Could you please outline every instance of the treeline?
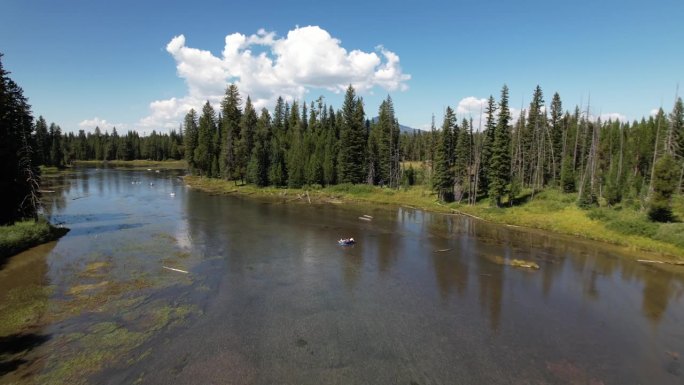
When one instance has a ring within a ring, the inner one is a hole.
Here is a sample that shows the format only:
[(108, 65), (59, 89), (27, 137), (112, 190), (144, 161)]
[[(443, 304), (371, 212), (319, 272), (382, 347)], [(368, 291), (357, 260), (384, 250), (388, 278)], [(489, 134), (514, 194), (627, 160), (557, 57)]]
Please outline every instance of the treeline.
[(391, 187), (419, 183), (429, 186), (441, 200), (474, 203), (486, 198), (499, 206), (515, 204), (523, 192), (532, 196), (541, 189), (552, 187), (577, 194), (577, 203), (584, 207), (599, 205), (648, 209), (652, 220), (672, 221), (671, 197), (682, 192), (684, 176), (684, 106), (678, 97), (670, 113), (661, 109), (654, 115), (634, 122), (606, 121), (592, 117), (589, 106), (565, 110), (559, 94), (555, 92), (548, 106), (539, 85), (534, 89), (529, 107), (523, 110), (518, 121), (513, 121), (508, 104), (508, 88), (504, 85), (498, 101), (491, 95), (476, 128), (472, 117), (458, 121), (453, 109), (447, 106), (439, 128), (433, 119), (432, 130), (401, 134), (391, 98), (387, 97), (378, 108), (377, 118), (367, 119), (363, 101), (350, 85), (340, 111), (327, 105), (322, 98), (310, 103), (295, 101), (291, 104), (278, 97), (274, 110), (256, 110), (248, 96), (244, 102), (236, 86), (230, 84), (217, 112), (207, 101), (200, 112), (189, 110), (179, 132), (155, 133), (144, 137), (132, 130), (120, 136), (115, 128), (110, 133), (95, 129), (93, 133), (63, 134), (59, 126), (40, 117), (34, 124), (29, 105), (21, 89), (7, 75), (0, 64), (2, 79), (2, 130), (0, 134), (3, 202), (10, 202), (0, 215), (0, 224), (35, 214), (39, 164), (61, 167), (75, 160), (186, 159), (191, 173), (256, 184), (293, 187), (364, 183)]
[[(530, 191), (531, 195), (546, 187), (557, 187), (568, 193), (578, 192), (578, 205), (588, 207), (602, 203), (612, 206), (623, 204), (638, 208), (649, 208), (652, 219), (671, 220), (671, 212), (656, 207), (667, 206), (672, 194), (681, 192), (684, 175), (684, 110), (680, 97), (669, 115), (660, 109), (656, 115), (633, 122), (605, 121), (591, 116), (589, 107), (564, 110), (560, 95), (556, 92), (548, 106), (539, 85), (534, 89), (529, 107), (523, 110), (518, 121), (513, 121), (508, 104), (508, 88), (503, 86), (498, 102), (490, 95), (480, 120), (484, 127), (474, 127), (472, 118), (458, 121), (452, 107), (447, 107), (440, 128), (433, 123), (431, 131), (400, 135), (391, 98), (387, 98), (379, 107), (378, 118), (370, 121), (365, 118), (363, 102), (349, 86), (342, 109), (337, 111), (321, 102), (299, 105), (296, 101), (291, 105), (279, 98), (272, 116), (265, 108), (258, 115), (248, 96), (243, 111), (238, 88), (232, 84), (227, 90), (218, 114), (207, 101), (200, 115), (192, 109), (184, 120), (185, 156), (192, 171), (202, 175), (264, 185), (299, 187), (305, 185), (328, 185), (340, 183), (368, 183), (397, 187), (402, 183), (420, 182), (430, 185), (441, 200), (473, 203), (488, 197), (498, 206), (515, 204), (522, 191)], [(401, 161), (420, 161), (424, 165), (420, 169), (400, 168)]]
[[(286, 102), (279, 97), (272, 113), (267, 108), (257, 112), (248, 96), (244, 102), (236, 85), (229, 85), (218, 112), (207, 101), (200, 114), (193, 109), (186, 115), (180, 131), (141, 137), (134, 130), (121, 137), (114, 128), (111, 134), (96, 128), (94, 132), (62, 135), (60, 127), (53, 123), (48, 127), (42, 116), (35, 123), (33, 163), (60, 167), (74, 160), (186, 159), (191, 172), (200, 175), (255, 184), (292, 187), (332, 185), (342, 183), (363, 183), (393, 187), (421, 183), (430, 186), (441, 200), (473, 203), (488, 198), (497, 206), (513, 205), (523, 191), (532, 196), (543, 188), (554, 187), (568, 193), (578, 193), (578, 204), (583, 207), (602, 205), (648, 209), (652, 220), (672, 221), (670, 201), (673, 194), (681, 192), (684, 178), (684, 111), (681, 98), (677, 98), (673, 110), (668, 114), (661, 109), (654, 115), (634, 122), (606, 121), (590, 116), (590, 106), (565, 111), (559, 94), (555, 93), (548, 107), (539, 85), (533, 90), (531, 105), (513, 122), (508, 104), (508, 88), (504, 85), (498, 101), (491, 95), (476, 128), (472, 118), (458, 120), (452, 108), (447, 106), (441, 125), (437, 126), (433, 119), (432, 130), (401, 134), (390, 96), (382, 102), (374, 119), (367, 119), (362, 100), (350, 85), (341, 110), (335, 110), (320, 98), (312, 103)], [(412, 161), (413, 165), (402, 167), (404, 161)]]
[(554, 93), (549, 108), (545, 103), (543, 92), (539, 86), (534, 90), (531, 103), (516, 122), (512, 122), (508, 105), (508, 88), (504, 85), (498, 104), (491, 95), (484, 111), (485, 124), (480, 131), (474, 132), (472, 120), (463, 120), (459, 125), (452, 110), (448, 106), (440, 129), (433, 128), (429, 133), (406, 135), (403, 146), (407, 159), (425, 162), (433, 188), (444, 201), (465, 200), (471, 203), (488, 196), (498, 205), (513, 204), (524, 188), (532, 193), (548, 187), (556, 187), (567, 193), (578, 192), (578, 205), (588, 208), (602, 203), (609, 206), (624, 205), (640, 209), (648, 208), (650, 217), (655, 220), (668, 221), (673, 219), (669, 204), (671, 196), (682, 191), (684, 174), (684, 106), (678, 97), (671, 112), (667, 115), (662, 108), (653, 116), (632, 122), (593, 119), (588, 105), (585, 110), (575, 107), (573, 112), (564, 111), (559, 93)]
[(252, 183), (262, 187), (267, 185), (297, 187), (308, 185), (329, 185), (341, 183), (367, 183), (398, 187), (401, 175), (400, 131), (390, 96), (380, 104), (377, 120), (371, 121), (366, 119), (362, 100), (351, 86), (347, 90), (342, 109), (337, 111), (324, 103), (322, 98), (308, 104), (295, 101), (291, 105), (279, 97), (272, 115), (267, 109), (256, 111), (248, 96), (242, 109), (242, 100), (237, 87), (229, 85), (218, 114), (207, 101), (200, 114), (191, 109), (184, 119), (185, 158), (192, 172), (205, 176)]
[(59, 167), (63, 167), (76, 160), (98, 160), (102, 161), (148, 159), (158, 161), (173, 159), (178, 160), (183, 158), (183, 139), (182, 134), (172, 130), (167, 134), (161, 134), (154, 131), (148, 136), (140, 136), (136, 131), (129, 131), (121, 137), (114, 127), (110, 135), (106, 130), (104, 135), (98, 126), (91, 134), (80, 129), (77, 135), (71, 132), (62, 135), (60, 126), (52, 122), (49, 126), (41, 115), (35, 123), (34, 144), (34, 160), (36, 164)]

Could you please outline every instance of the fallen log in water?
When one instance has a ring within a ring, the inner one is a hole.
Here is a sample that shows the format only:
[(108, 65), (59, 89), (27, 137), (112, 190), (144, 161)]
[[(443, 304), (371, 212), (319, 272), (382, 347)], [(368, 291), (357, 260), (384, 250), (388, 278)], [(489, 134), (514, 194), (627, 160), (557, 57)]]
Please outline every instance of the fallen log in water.
[(637, 262), (644, 263), (662, 264), (666, 264), (680, 266), (684, 266), (684, 261), (676, 261), (678, 262), (670, 261), (664, 261), (652, 260), (638, 259)]
[(500, 256), (485, 256), (485, 258), (496, 264), (503, 265), (511, 266), (521, 268), (532, 269), (537, 270), (541, 268), (536, 262), (519, 259), (506, 259)]
[(165, 266), (162, 266), (162, 268), (173, 271), (181, 273), (187, 274), (190, 272), (183, 270), (174, 268)]

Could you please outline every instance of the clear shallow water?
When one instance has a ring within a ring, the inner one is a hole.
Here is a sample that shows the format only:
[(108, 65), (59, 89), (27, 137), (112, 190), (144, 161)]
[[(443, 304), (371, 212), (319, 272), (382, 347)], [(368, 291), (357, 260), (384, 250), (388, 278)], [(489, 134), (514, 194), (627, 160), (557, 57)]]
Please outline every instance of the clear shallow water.
[[(35, 259), (41, 268), (22, 273), (53, 287), (48, 300), (54, 302), (70, 298), (77, 273), (93, 261), (108, 261), (108, 270), (89, 282), (125, 280), (132, 274), (156, 282), (142, 290), (145, 297), (128, 308), (88, 311), (47, 324), (41, 332), (54, 341), (67, 332), (88, 332), (96, 322), (117, 322), (130, 330), (145, 330), (145, 316), (128, 316), (160, 307), (193, 307), (183, 320), (160, 327), (141, 343), (122, 351), (127, 355), (108, 362), (86, 378), (90, 383), (210, 384), (214, 383), (361, 384), (545, 383), (574, 384), (683, 384), (684, 372), (684, 281), (681, 273), (667, 272), (622, 258), (617, 249), (600, 244), (484, 223), (468, 218), (401, 209), (269, 203), (237, 197), (220, 197), (186, 189), (174, 173), (88, 169), (62, 181), (63, 193), (54, 198), (49, 208), (52, 218), (73, 230)], [(492, 263), (493, 256), (534, 260), (542, 267), (539, 271), (528, 271)], [(48, 343), (33, 349), (34, 357), (48, 356), (56, 348)], [(352, 236), (359, 242), (353, 247), (338, 247), (336, 239)], [(161, 268), (166, 265), (190, 271), (188, 276)], [(47, 363), (34, 373), (49, 374), (52, 366)], [(369, 222), (357, 219), (364, 214), (375, 217)], [(3, 270), (24, 271), (9, 265)]]

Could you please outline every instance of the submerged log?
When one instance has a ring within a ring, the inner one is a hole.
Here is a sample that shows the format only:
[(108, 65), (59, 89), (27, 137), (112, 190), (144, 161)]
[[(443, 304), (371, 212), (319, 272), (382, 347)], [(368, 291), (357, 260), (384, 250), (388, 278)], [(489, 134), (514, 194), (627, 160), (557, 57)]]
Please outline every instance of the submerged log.
[(172, 271), (178, 272), (181, 273), (187, 274), (190, 272), (183, 270), (174, 268), (165, 266), (162, 266), (162, 268)]
[(652, 260), (638, 259), (637, 262), (644, 263), (662, 264), (666, 264), (680, 266), (684, 266), (684, 261), (664, 261)]
[(492, 257), (485, 257), (495, 263), (500, 265), (504, 265), (522, 268), (538, 270), (540, 267), (536, 262), (519, 259), (506, 259), (500, 256), (496, 256)]

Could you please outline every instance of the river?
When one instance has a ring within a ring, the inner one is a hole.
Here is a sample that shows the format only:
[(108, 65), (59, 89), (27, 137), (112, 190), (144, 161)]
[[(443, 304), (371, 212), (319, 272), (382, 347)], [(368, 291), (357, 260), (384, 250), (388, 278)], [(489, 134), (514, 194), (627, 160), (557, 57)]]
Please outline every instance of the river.
[[(0, 383), (196, 384), (684, 384), (684, 273), (636, 263), (622, 248), (552, 234), (489, 224), (465, 217), (429, 213), (411, 209), (355, 205), (315, 205), (267, 201), (235, 196), (214, 196), (187, 188), (175, 171), (81, 169), (51, 181), (55, 192), (46, 194), (46, 212), (53, 221), (72, 229), (64, 238), (10, 258), (0, 270), (0, 322)], [(538, 262), (539, 271), (497, 264), (495, 257), (518, 258)], [(355, 237), (357, 244), (344, 248), (335, 242), (342, 237)]]

